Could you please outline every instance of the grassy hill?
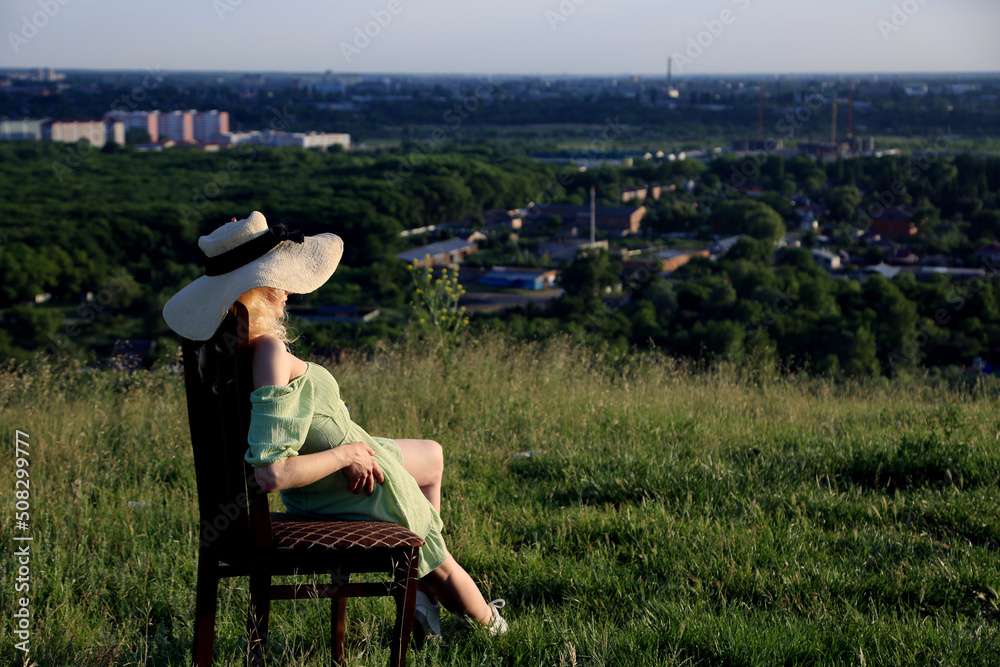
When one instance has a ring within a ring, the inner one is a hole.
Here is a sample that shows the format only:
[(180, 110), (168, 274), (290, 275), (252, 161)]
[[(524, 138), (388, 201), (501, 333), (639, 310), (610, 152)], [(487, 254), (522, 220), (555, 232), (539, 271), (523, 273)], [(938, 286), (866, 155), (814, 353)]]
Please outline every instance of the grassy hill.
[[(995, 391), (979, 385), (960, 391), (918, 381), (847, 383), (723, 367), (700, 371), (651, 355), (616, 362), (558, 340), (532, 345), (483, 338), (443, 358), (400, 346), (331, 366), (355, 419), (374, 435), (437, 438), (447, 453), (443, 513), (450, 548), (490, 598), (505, 597), (512, 632), (502, 638), (460, 637), (409, 655), (413, 665), (996, 665), (1000, 659), (1000, 550), (1000, 430)], [(191, 642), (196, 550), (196, 497), (181, 377), (167, 372), (126, 374), (42, 366), (0, 372), (0, 419), (12, 453), (15, 428), (29, 435), (31, 520), (31, 661), (41, 665), (187, 665)], [(278, 602), (272, 606), (271, 660), (282, 665), (326, 664), (330, 644), (327, 603)], [(388, 601), (351, 602), (347, 645), (352, 664), (383, 664), (391, 614)], [(221, 586), (217, 649), (221, 664), (239, 664), (247, 586), (242, 580)], [(23, 534), (14, 526), (14, 456), (2, 492), (10, 500), (2, 521), (5, 535)], [(2, 543), (5, 582), (13, 581), (16, 541)], [(20, 660), (9, 633), (2, 634), (0, 654)], [(0, 606), (15, 610), (13, 585), (0, 588)]]

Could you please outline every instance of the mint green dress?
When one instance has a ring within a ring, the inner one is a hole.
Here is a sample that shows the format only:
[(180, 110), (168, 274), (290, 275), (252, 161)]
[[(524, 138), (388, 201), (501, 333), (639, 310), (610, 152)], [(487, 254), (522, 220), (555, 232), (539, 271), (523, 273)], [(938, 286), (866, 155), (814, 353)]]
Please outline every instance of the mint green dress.
[(251, 395), (251, 417), (247, 461), (254, 467), (268, 464), (301, 454), (309, 454), (353, 442), (365, 442), (375, 451), (374, 457), (384, 474), (385, 480), (371, 495), (351, 493), (347, 487), (347, 478), (340, 470), (309, 485), (280, 491), (281, 497), (288, 511), (298, 514), (356, 520), (375, 520), (392, 522), (406, 527), (422, 537), (426, 543), (420, 550), (419, 576), (423, 577), (444, 562), (447, 552), (441, 533), (442, 522), (438, 513), (422, 494), (415, 480), (403, 467), (401, 449), (393, 439), (372, 437), (352, 420), (340, 394), (336, 379), (322, 366), (308, 362), (307, 372), (285, 386), (266, 386), (256, 389)]

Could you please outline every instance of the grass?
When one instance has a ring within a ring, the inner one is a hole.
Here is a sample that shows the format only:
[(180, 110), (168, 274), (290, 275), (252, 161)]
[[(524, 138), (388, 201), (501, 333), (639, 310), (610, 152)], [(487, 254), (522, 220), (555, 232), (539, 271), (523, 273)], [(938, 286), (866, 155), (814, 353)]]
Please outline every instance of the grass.
[[(512, 631), (502, 639), (463, 636), (409, 655), (411, 665), (995, 665), (1000, 663), (1000, 496), (1000, 429), (995, 392), (982, 388), (958, 391), (917, 380), (852, 384), (720, 366), (698, 371), (659, 357), (608, 358), (559, 340), (533, 345), (486, 338), (442, 358), (399, 346), (333, 367), (355, 419), (375, 435), (435, 438), (446, 447), (444, 512), (448, 545), (490, 598), (504, 597)], [(196, 501), (181, 378), (166, 372), (122, 374), (40, 366), (0, 373), (0, 417), (9, 441), (17, 428), (31, 436), (31, 660), (40, 665), (181, 665), (189, 663), (196, 551)], [(274, 603), (270, 649), (273, 664), (313, 665), (329, 660), (328, 605), (301, 600)], [(391, 613), (388, 601), (351, 601), (348, 634), (350, 664), (384, 664)], [(246, 582), (222, 586), (216, 648), (220, 664), (240, 664)], [(13, 541), (3, 542), (4, 581), (14, 570)], [(0, 653), (16, 665), (21, 656), (4, 633)], [(12, 585), (0, 589), (2, 608), (14, 609)], [(2, 518), (5, 534), (14, 535), (13, 506)], [(12, 506), (13, 481), (0, 487)]]

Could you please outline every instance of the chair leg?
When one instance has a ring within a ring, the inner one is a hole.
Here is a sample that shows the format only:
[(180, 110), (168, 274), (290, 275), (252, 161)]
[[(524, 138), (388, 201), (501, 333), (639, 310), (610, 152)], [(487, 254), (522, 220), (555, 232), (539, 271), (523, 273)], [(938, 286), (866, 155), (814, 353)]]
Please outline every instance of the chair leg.
[(218, 579), (216, 571), (217, 564), (214, 560), (210, 560), (205, 554), (199, 554), (197, 574), (194, 632), (193, 643), (193, 664), (197, 667), (210, 667), (213, 659), (215, 630), (215, 620), (217, 609), (217, 597)]
[(346, 630), (346, 607), (347, 597), (336, 596), (331, 599), (331, 645), (332, 665), (336, 667), (344, 664), (345, 654), (344, 646)]
[(390, 649), (390, 665), (394, 667), (404, 667), (414, 620), (417, 586), (418, 547), (404, 551), (405, 556), (395, 563), (393, 574), (395, 591), (393, 596), (396, 603), (396, 617)]
[(265, 666), (270, 604), (270, 593), (271, 577), (267, 574), (255, 574), (250, 576), (249, 610), (247, 624), (247, 666), (261, 667)]

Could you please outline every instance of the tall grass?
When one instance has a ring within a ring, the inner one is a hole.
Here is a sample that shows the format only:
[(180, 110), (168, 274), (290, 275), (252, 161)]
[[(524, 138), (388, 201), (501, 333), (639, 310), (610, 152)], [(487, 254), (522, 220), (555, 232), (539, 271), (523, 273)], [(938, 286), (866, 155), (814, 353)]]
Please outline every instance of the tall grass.
[[(721, 366), (702, 371), (656, 356), (611, 359), (560, 340), (528, 345), (492, 337), (439, 356), (401, 345), (332, 366), (355, 420), (376, 436), (437, 438), (447, 452), (443, 513), (450, 548), (490, 597), (505, 597), (512, 632), (499, 639), (463, 634), (409, 655), (414, 665), (522, 664), (527, 665), (999, 665), (1000, 513), (1000, 420), (992, 391), (953, 391), (921, 381), (843, 383)], [(41, 665), (187, 664), (190, 647), (195, 568), (197, 508), (181, 377), (166, 372), (127, 374), (44, 367), (0, 373), (1, 422), (10, 442), (15, 428), (30, 434), (32, 502), (32, 660)], [(275, 665), (312, 665), (329, 660), (329, 613), (326, 604), (306, 601), (274, 603), (270, 652)], [(351, 602), (348, 641), (352, 664), (384, 664), (391, 611), (386, 601)], [(231, 582), (221, 589), (217, 653), (222, 664), (240, 664), (246, 582)], [(3, 609), (13, 609), (11, 540), (4, 541)], [(1, 655), (21, 658), (6, 633), (0, 641)], [(2, 519), (7, 535), (14, 533), (12, 501)], [(12, 500), (13, 465), (1, 489)]]

